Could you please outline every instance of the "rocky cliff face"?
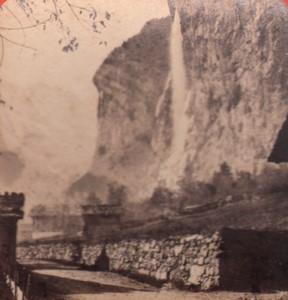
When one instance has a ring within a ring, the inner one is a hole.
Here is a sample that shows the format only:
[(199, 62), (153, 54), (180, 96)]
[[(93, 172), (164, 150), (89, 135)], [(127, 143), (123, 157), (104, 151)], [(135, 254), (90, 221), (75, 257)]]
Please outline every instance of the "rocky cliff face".
[(234, 0), (216, 1), (177, 0), (169, 1), (171, 16), (165, 19), (150, 21), (140, 33), (112, 52), (95, 74), (94, 81), (100, 95), (98, 114), (99, 130), (97, 152), (90, 172), (108, 181), (116, 181), (128, 187), (130, 200), (138, 201), (151, 194), (154, 187), (160, 184), (176, 189), (178, 181), (189, 168), (191, 178), (208, 182), (225, 161), (234, 173), (244, 171), (257, 175), (266, 164), (279, 132), (288, 112), (288, 91), (287, 86), (288, 64), (288, 11), (282, 2), (260, 1), (254, 0), (238, 1)]
[(209, 178), (222, 162), (226, 161), (234, 171), (244, 170), (254, 174), (260, 171), (267, 160), (272, 149), (278, 133), (287, 115), (287, 85), (288, 63), (287, 48), (286, 44), (288, 36), (287, 10), (281, 2), (258, 1), (252, 0), (240, 1), (218, 1), (205, 1), (201, 5), (196, 1), (179, 1), (175, 3), (181, 19), (181, 31), (183, 35), (183, 49), (189, 94), (187, 99), (188, 107), (185, 113), (189, 121), (186, 137), (185, 149), (180, 159), (188, 159), (196, 176), (205, 179)]
[[(98, 110), (98, 141), (97, 150), (91, 172), (101, 176), (101, 192), (100, 198), (105, 199), (107, 195), (107, 188), (105, 193), (103, 188), (108, 182), (115, 181), (128, 187), (130, 195), (134, 197), (138, 192), (148, 195), (151, 190), (149, 185), (156, 180), (159, 167), (166, 154), (171, 142), (171, 114), (170, 110), (171, 96), (171, 80), (169, 70), (169, 40), (171, 24), (171, 16), (161, 20), (154, 20), (148, 23), (138, 35), (130, 39), (119, 48), (115, 49), (105, 61), (94, 77), (94, 81), (100, 96)], [(102, 179), (106, 177), (106, 182)]]

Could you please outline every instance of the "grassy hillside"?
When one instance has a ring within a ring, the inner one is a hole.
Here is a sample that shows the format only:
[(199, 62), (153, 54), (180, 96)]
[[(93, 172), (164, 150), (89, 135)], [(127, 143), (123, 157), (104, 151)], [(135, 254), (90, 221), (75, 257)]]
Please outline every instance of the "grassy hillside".
[(224, 227), (243, 229), (272, 230), (288, 230), (288, 192), (276, 192), (268, 194), (247, 194), (244, 196), (238, 196), (229, 201), (222, 201), (214, 202), (210, 205), (199, 206), (193, 212), (185, 214), (180, 214), (165, 218), (161, 217), (145, 221), (140, 225), (123, 230), (122, 236), (131, 237), (141, 236), (146, 237), (161, 236), (166, 237), (171, 235), (199, 233), (200, 232), (205, 233), (219, 230)]

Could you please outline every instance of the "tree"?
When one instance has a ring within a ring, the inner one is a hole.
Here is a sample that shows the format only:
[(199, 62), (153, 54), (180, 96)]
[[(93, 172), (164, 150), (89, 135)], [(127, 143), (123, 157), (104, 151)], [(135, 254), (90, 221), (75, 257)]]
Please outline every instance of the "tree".
[(164, 187), (156, 187), (155, 190), (154, 190), (150, 200), (153, 205), (162, 206), (168, 204), (170, 204), (173, 198), (173, 192), (171, 192), (168, 188)]
[(229, 165), (225, 162), (221, 164), (219, 172), (215, 172), (212, 180), (213, 186), (215, 186), (217, 193), (218, 196), (225, 196), (234, 193), (236, 185), (236, 182), (235, 182)]
[(199, 181), (187, 181), (185, 177), (178, 182), (180, 189), (179, 197), (181, 202), (181, 207), (184, 206), (191, 205), (202, 204), (213, 201), (216, 193), (216, 189), (215, 188), (212, 184)]
[[(102, 30), (106, 27), (107, 22), (112, 18), (109, 12), (98, 14), (96, 7), (90, 3), (94, 2), (91, 0), (82, 1), (83, 5), (79, 5), (70, 0), (44, 0), (40, 1), (30, 0), (14, 0), (13, 3), (8, 1), (0, 7), (0, 19), (5, 20), (14, 20), (14, 25), (5, 25), (1, 23), (0, 32), (0, 67), (5, 57), (5, 45), (10, 44), (33, 51), (38, 50), (26, 44), (26, 31), (37, 28), (46, 31), (49, 26), (57, 25), (59, 36), (55, 36), (56, 41), (59, 45), (59, 48), (66, 53), (76, 51), (79, 46), (79, 37), (73, 31), (71, 27), (72, 23), (67, 20), (66, 15), (71, 14), (76, 22), (86, 30), (94, 34), (101, 34)], [(23, 37), (21, 41), (11, 38), (10, 33), (16, 31), (20, 31)], [(99, 39), (99, 44), (107, 45), (107, 42)]]
[(193, 164), (190, 162), (188, 162), (185, 168), (183, 177), (178, 181), (179, 190), (178, 193), (178, 201), (180, 202), (179, 206), (181, 207), (191, 205), (202, 204), (213, 201), (215, 197), (216, 191), (215, 187), (212, 183), (204, 182), (194, 179)]
[(249, 172), (241, 171), (236, 174), (237, 175), (236, 180), (236, 189), (238, 194), (245, 193), (249, 192), (254, 191), (257, 189), (257, 183), (255, 179), (254, 180), (252, 176)]
[(261, 172), (257, 177), (256, 180), (258, 185), (258, 189), (261, 191), (266, 192), (288, 192), (288, 170), (286, 164), (274, 165), (276, 164), (272, 164), (270, 165), (266, 165)]

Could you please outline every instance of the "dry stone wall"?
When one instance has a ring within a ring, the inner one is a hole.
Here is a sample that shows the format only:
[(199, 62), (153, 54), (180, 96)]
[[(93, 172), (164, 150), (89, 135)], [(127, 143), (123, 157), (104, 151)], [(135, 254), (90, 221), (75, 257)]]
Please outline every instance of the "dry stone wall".
[(95, 245), (84, 245), (82, 246), (81, 257), (81, 261), (82, 265), (89, 266), (93, 266), (95, 265), (98, 258), (99, 257), (104, 246), (105, 245), (99, 244)]
[(77, 246), (71, 243), (62, 243), (58, 242), (60, 243), (55, 243), (31, 245), (22, 246), (17, 248), (17, 260), (54, 260), (72, 262), (78, 259), (79, 255), (79, 250)]
[(137, 275), (153, 278), (158, 281), (166, 282), (170, 281), (181, 284), (198, 286), (205, 290), (210, 289), (219, 285), (219, 263), (217, 258), (220, 242), (220, 235), (217, 233), (211, 236), (195, 235), (158, 240), (140, 240), (123, 241), (119, 243), (111, 244), (106, 245), (107, 254), (110, 259), (110, 269), (117, 271), (125, 271)]
[[(217, 232), (209, 236), (198, 234), (165, 238), (166, 239), (131, 239), (113, 243), (109, 243), (105, 245), (105, 254), (109, 261), (109, 269), (112, 271), (123, 272), (132, 276), (140, 277), (154, 280), (161, 283), (170, 282), (183, 286), (192, 286), (204, 290), (209, 290), (219, 286), (219, 259), (217, 258), (221, 241), (220, 234)], [(79, 247), (71, 243), (52, 243), (44, 245), (34, 245), (18, 247), (18, 259), (62, 260), (72, 262), (77, 261), (83, 265), (92, 267), (96, 265), (104, 246), (103, 244), (91, 245), (87, 245), (83, 244)]]

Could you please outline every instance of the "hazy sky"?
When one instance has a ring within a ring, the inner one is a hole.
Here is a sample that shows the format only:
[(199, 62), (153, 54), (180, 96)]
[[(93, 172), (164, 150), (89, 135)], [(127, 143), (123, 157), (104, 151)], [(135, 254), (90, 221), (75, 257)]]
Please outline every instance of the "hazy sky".
[[(44, 31), (42, 25), (24, 30), (10, 30), (0, 29), (0, 33), (6, 38), (35, 49), (27, 49), (11, 43), (6, 40), (4, 58), (0, 71), (0, 142), (1, 152), (5, 154), (0, 161), (0, 169), (1, 191), (24, 191), (26, 195), (26, 216), (33, 203), (45, 203), (63, 199), (63, 191), (75, 180), (89, 170), (96, 144), (97, 126), (97, 91), (92, 82), (92, 78), (100, 64), (114, 48), (121, 45), (123, 41), (138, 33), (148, 20), (168, 16), (168, 8), (165, 0), (92, 0), (70, 1), (73, 5), (90, 6), (97, 8), (97, 21), (105, 20), (105, 27), (98, 23), (101, 34), (93, 33), (88, 27), (89, 23), (79, 23), (66, 5), (64, 0), (58, 0), (59, 6), (64, 12), (62, 21), (70, 27), (72, 35), (78, 37), (79, 47), (77, 51), (69, 53), (62, 52), (58, 40), (64, 37), (56, 22), (48, 23)], [(8, 0), (0, 14), (0, 27), (18, 28), (20, 24), (25, 27), (35, 23), (37, 19), (41, 21), (46, 18), (50, 1), (39, 5), (33, 17), (28, 19), (15, 0)], [(109, 13), (110, 20), (105, 19), (106, 12)]]

